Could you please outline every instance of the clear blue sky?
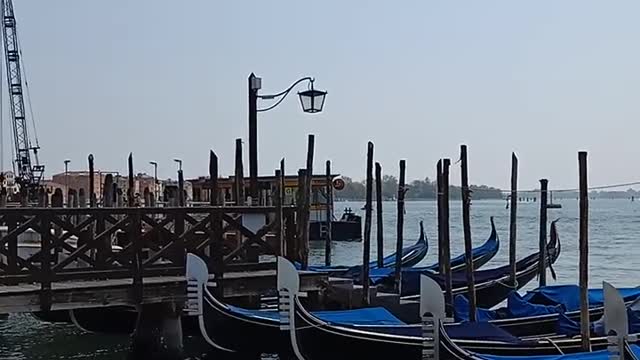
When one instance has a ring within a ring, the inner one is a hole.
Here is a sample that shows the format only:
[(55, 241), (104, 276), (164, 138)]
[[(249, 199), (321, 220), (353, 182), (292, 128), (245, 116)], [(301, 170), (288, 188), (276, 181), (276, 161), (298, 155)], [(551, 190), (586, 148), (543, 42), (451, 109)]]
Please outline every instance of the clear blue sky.
[[(44, 162), (49, 174), (62, 170), (64, 158), (72, 159), (71, 169), (86, 168), (86, 154), (93, 152), (101, 169), (125, 170), (128, 151), (134, 152), (136, 170), (150, 172), (149, 159), (160, 162), (160, 175), (175, 177), (173, 157), (183, 158), (187, 177), (206, 174), (208, 149), (218, 152), (224, 174), (232, 173), (234, 140), (247, 134), (246, 78), (252, 71), (263, 78), (263, 92), (278, 92), (303, 75), (315, 76), (317, 87), (329, 91), (324, 112), (316, 115), (303, 114), (295, 97), (286, 100), (279, 108), (259, 115), (260, 171), (271, 174), (283, 155), (291, 172), (304, 165), (307, 133), (316, 133), (316, 169), (323, 168), (324, 161), (331, 158), (337, 172), (363, 179), (366, 142), (372, 140), (385, 173), (397, 173), (398, 159), (407, 158), (409, 179), (433, 177), (436, 159), (446, 156), (456, 159), (460, 142), (469, 145), (471, 182), (507, 187), (511, 150), (519, 154), (521, 187), (533, 188), (541, 177), (549, 177), (552, 188), (577, 186), (577, 150), (590, 151), (590, 184), (595, 185), (640, 179), (639, 123), (640, 107), (640, 52), (638, 48), (640, 1), (403, 1), (185, 1), (141, 0), (131, 1), (33, 0), (16, 2), (15, 7)], [(459, 170), (454, 169), (452, 183), (459, 183)], [(10, 156), (5, 139), (5, 168)]]

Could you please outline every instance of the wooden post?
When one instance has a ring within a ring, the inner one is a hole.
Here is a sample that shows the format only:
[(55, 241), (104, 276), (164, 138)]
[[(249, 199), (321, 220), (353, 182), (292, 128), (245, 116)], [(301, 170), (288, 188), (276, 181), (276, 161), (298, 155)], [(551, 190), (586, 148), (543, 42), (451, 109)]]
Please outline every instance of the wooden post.
[(377, 246), (377, 268), (383, 268), (384, 250), (383, 218), (383, 210), (382, 203), (383, 199), (382, 192), (382, 170), (380, 162), (375, 162), (375, 174), (376, 196), (376, 224)]
[(306, 168), (304, 180), (304, 201), (303, 206), (304, 218), (304, 222), (302, 225), (302, 236), (301, 240), (304, 260), (305, 258), (305, 269), (308, 264), (309, 250), (309, 228), (310, 216), (311, 196), (313, 191), (312, 187), (313, 169), (314, 148), (315, 138), (313, 134), (308, 134), (308, 143), (306, 163)]
[(250, 181), (250, 194), (252, 203), (248, 205), (253, 205), (253, 202), (258, 202), (258, 162), (257, 158), (258, 154), (257, 145), (257, 115), (258, 111), (257, 107), (258, 91), (259, 87), (255, 83), (257, 78), (252, 72), (248, 79), (248, 93), (249, 121), (248, 126), (249, 130), (249, 134), (248, 138), (249, 142), (249, 159)]
[(474, 271), (472, 253), (472, 244), (470, 222), (470, 211), (471, 195), (468, 182), (468, 170), (467, 147), (466, 145), (461, 145), (461, 152), (460, 156), (461, 162), (461, 180), (462, 202), (463, 226), (465, 251), (466, 269), (466, 275), (468, 286), (468, 297), (470, 304), (470, 308), (469, 321), (476, 322), (476, 301), (475, 286)]
[(275, 208), (275, 220), (277, 224), (276, 232), (276, 236), (278, 240), (279, 248), (279, 256), (285, 256), (286, 250), (284, 243), (284, 239), (283, 226), (284, 222), (283, 215), (283, 203), (284, 199), (281, 195), (281, 185), (280, 181), (281, 175), (281, 170), (276, 168), (274, 175), (277, 180), (275, 184), (275, 188), (272, 195), (272, 201)]
[(297, 234), (297, 245), (296, 247), (298, 259), (302, 264), (302, 268), (306, 270), (308, 265), (308, 222), (307, 213), (305, 209), (306, 204), (309, 193), (306, 188), (306, 180), (307, 174), (306, 169), (298, 169), (298, 182), (297, 205), (297, 216), (296, 220), (298, 229)]
[(327, 159), (326, 164), (326, 207), (326, 226), (325, 249), (325, 265), (330, 267), (331, 263), (331, 250), (332, 234), (333, 212), (333, 189), (331, 171), (331, 161)]
[(286, 241), (285, 224), (285, 220), (283, 210), (285, 203), (285, 160), (283, 157), (280, 162), (280, 166), (278, 180), (278, 196), (279, 200), (278, 207), (279, 205), (278, 212), (280, 220), (278, 229), (280, 246), (281, 256), (288, 256), (288, 247)]
[(442, 182), (442, 217), (443, 257), (445, 281), (445, 300), (447, 317), (453, 317), (453, 304), (452, 279), (450, 247), (449, 198), (449, 179), (450, 159), (444, 158), (442, 165), (442, 172), (441, 176)]
[(401, 256), (403, 245), (404, 216), (405, 208), (405, 202), (404, 200), (406, 191), (405, 186), (405, 182), (406, 160), (400, 160), (399, 165), (399, 179), (397, 199), (397, 232), (396, 253), (394, 275), (394, 286), (396, 293), (397, 291), (399, 295), (401, 291), (401, 276), (402, 256)]
[(132, 284), (132, 296), (134, 303), (141, 304), (143, 297), (143, 255), (142, 250), (143, 248), (141, 240), (142, 232), (141, 225), (141, 215), (138, 213), (132, 215), (132, 220), (127, 231), (130, 244), (132, 245), (133, 251), (131, 264)]
[(517, 191), (518, 183), (518, 159), (514, 152), (512, 153), (511, 172), (511, 182), (510, 205), (510, 212), (509, 253), (509, 261), (511, 272), (511, 278), (514, 283), (516, 282), (516, 253), (517, 231), (517, 217), (518, 189)]
[(235, 156), (235, 171), (234, 192), (234, 196), (235, 202), (237, 206), (243, 206), (245, 202), (244, 191), (244, 180), (243, 169), (242, 146), (242, 139), (236, 139)]
[[(222, 221), (218, 212), (210, 212), (211, 241), (209, 247), (209, 252), (210, 262), (209, 267), (212, 271), (217, 285), (215, 291), (217, 296), (221, 298), (223, 294), (222, 281), (224, 274), (223, 247)], [(219, 194), (218, 179), (219, 175), (218, 162), (218, 156), (210, 149), (209, 168), (209, 176), (210, 194), (209, 198), (211, 207), (220, 206), (219, 201)]]
[(89, 201), (90, 207), (96, 207), (97, 203), (96, 195), (95, 190), (95, 178), (94, 161), (94, 157), (91, 153), (88, 157), (89, 169)]
[(297, 247), (296, 243), (297, 237), (297, 227), (295, 215), (294, 211), (288, 211), (285, 215), (285, 246), (286, 250), (285, 257), (290, 261), (299, 261), (296, 257), (297, 251)]
[(444, 255), (443, 234), (443, 205), (442, 164), (442, 160), (438, 160), (436, 167), (436, 171), (437, 207), (437, 216), (438, 238), (438, 270), (440, 274), (444, 274)]
[(0, 190), (0, 207), (2, 208), (6, 207), (7, 203), (7, 191), (5, 187), (2, 187)]
[[(17, 235), (12, 237), (8, 240), (7, 247), (8, 253), (6, 258), (8, 269), (7, 269), (9, 274), (14, 274), (18, 273), (19, 269), (17, 260), (18, 256), (18, 240)], [(13, 216), (7, 216), (6, 219), (7, 230), (7, 234), (11, 233), (16, 229), (17, 225), (16, 218)], [(0, 207), (5, 208), (7, 204), (7, 190), (3, 187), (0, 191)]]
[(130, 153), (128, 159), (128, 186), (127, 195), (128, 203), (128, 207), (135, 207), (134, 196), (135, 191), (134, 186), (134, 173), (133, 160), (132, 153)]
[(45, 199), (46, 195), (47, 195), (45, 190), (44, 187), (40, 187), (38, 190), (38, 207), (45, 207), (46, 201)]
[(28, 207), (29, 205), (29, 191), (26, 187), (22, 187), (20, 190), (20, 201), (21, 207)]
[(365, 215), (364, 235), (363, 246), (363, 268), (361, 281), (363, 286), (362, 301), (363, 306), (370, 305), (369, 290), (370, 256), (371, 225), (372, 219), (372, 202), (373, 180), (373, 164), (374, 146), (372, 142), (368, 142), (366, 170), (366, 192)]
[(588, 296), (588, 219), (589, 215), (588, 202), (588, 186), (587, 163), (587, 152), (582, 151), (578, 153), (579, 167), (579, 192), (580, 196), (579, 205), (579, 217), (580, 221), (579, 236), (579, 274), (580, 296), (581, 310), (580, 314), (581, 332), (581, 342), (583, 351), (591, 351), (590, 340), (589, 305)]
[(87, 206), (87, 202), (86, 193), (83, 187), (78, 190), (78, 207), (84, 208)]
[(185, 192), (184, 187), (184, 181), (183, 172), (182, 170), (178, 170), (178, 196), (179, 206), (182, 207), (186, 206)]
[(40, 298), (40, 306), (41, 310), (46, 312), (50, 310), (52, 305), (51, 300), (52, 291), (51, 284), (53, 275), (51, 272), (52, 252), (51, 245), (51, 221), (49, 213), (43, 213), (40, 220), (41, 234), (40, 271), (41, 269), (40, 278), (41, 285)]
[(145, 187), (143, 192), (144, 206), (146, 207), (150, 207), (152, 206), (151, 201), (152, 201), (151, 199), (153, 195), (152, 194), (148, 187)]
[(539, 277), (539, 287), (546, 286), (546, 264), (547, 260), (546, 251), (547, 225), (547, 205), (548, 183), (548, 179), (541, 179), (540, 182), (541, 187), (540, 192), (540, 196), (539, 241), (539, 267), (538, 271)]
[[(110, 256), (111, 250), (111, 244), (110, 237), (107, 236), (101, 240), (97, 249), (97, 255), (98, 269), (107, 265), (103, 262)], [(103, 192), (102, 196), (103, 200), (103, 207), (107, 208), (113, 206), (113, 174), (107, 174), (104, 179)], [(96, 233), (99, 234), (103, 233), (106, 229), (106, 222), (101, 213), (98, 213), (96, 223)], [(53, 196), (52, 198), (52, 205), (53, 203)]]

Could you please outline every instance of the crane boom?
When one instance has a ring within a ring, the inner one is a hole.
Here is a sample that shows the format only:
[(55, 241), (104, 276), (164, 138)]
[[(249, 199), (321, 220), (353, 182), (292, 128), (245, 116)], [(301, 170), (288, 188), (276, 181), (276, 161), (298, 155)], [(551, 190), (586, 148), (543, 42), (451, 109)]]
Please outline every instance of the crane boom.
[[(37, 154), (39, 147), (31, 145), (28, 131), (22, 83), (22, 72), (20, 60), (20, 51), (16, 27), (16, 22), (12, 0), (0, 0), (0, 4), (2, 16), (2, 31), (7, 79), (14, 139), (16, 180), (22, 186), (33, 188), (38, 186), (42, 178), (44, 170), (44, 165), (39, 164)], [(32, 161), (31, 152), (33, 152), (35, 161)]]

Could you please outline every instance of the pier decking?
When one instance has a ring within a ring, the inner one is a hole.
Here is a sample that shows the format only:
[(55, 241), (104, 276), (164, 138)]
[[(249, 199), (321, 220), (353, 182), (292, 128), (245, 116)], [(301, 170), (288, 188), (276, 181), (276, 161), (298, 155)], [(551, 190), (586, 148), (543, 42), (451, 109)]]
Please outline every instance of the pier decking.
[[(156, 276), (144, 278), (142, 302), (138, 303), (132, 295), (132, 278), (126, 278), (99, 280), (83, 280), (56, 282), (51, 285), (50, 310), (68, 310), (73, 309), (118, 306), (134, 306), (140, 304), (171, 302), (182, 303), (186, 301), (186, 282), (184, 276)], [(247, 272), (230, 272), (225, 274), (222, 282), (223, 294), (225, 298), (260, 295), (266, 291), (275, 287), (276, 279), (276, 270), (260, 270)], [(0, 314), (40, 311), (42, 307), (41, 298), (41, 285), (33, 284), (8, 285), (0, 286)], [(315, 272), (303, 271), (299, 273), (301, 281), (300, 286), (301, 291), (317, 291), (324, 286), (328, 280), (327, 275)]]

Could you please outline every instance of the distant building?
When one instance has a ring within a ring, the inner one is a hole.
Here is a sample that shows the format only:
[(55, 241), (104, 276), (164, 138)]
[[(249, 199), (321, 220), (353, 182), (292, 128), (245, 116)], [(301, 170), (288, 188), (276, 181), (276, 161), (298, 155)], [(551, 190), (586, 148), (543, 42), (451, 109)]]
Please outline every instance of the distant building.
[[(45, 180), (45, 187), (52, 192), (57, 188), (62, 189), (66, 201), (68, 190), (71, 189), (78, 191), (83, 188), (85, 193), (88, 193), (89, 189), (90, 175), (88, 171), (68, 171), (70, 172), (54, 174), (50, 180)], [(107, 174), (112, 174), (114, 183), (126, 194), (129, 186), (129, 181), (127, 176), (121, 176), (118, 172), (100, 171), (94, 171), (94, 188), (99, 202), (102, 197), (104, 182)], [(143, 173), (138, 173), (134, 178), (134, 195), (142, 197), (146, 188), (151, 192), (154, 192), (156, 187), (154, 177)], [(160, 194), (162, 190), (162, 183), (160, 181), (158, 187)]]

